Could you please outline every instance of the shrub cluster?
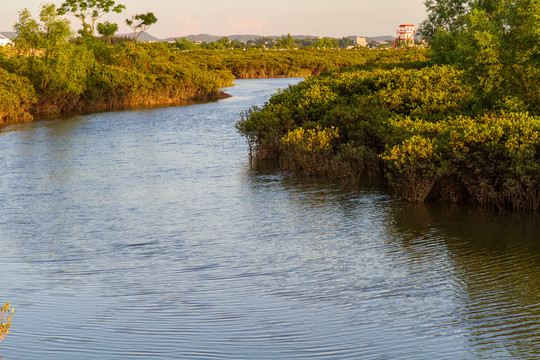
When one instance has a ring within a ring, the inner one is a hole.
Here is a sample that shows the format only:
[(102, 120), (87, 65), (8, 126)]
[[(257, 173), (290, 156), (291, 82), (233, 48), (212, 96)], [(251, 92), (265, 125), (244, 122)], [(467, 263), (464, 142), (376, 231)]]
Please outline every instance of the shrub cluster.
[(0, 124), (6, 124), (17, 121), (22, 121), (31, 120), (32, 116), (30, 112), (32, 106), (36, 101), (36, 96), (35, 91), (31, 83), (27, 78), (10, 73), (0, 67)]
[(305, 174), (311, 175), (320, 173), (324, 171), (326, 167), (324, 163), (328, 157), (331, 150), (332, 142), (339, 137), (338, 129), (334, 127), (324, 128), (318, 126), (314, 129), (305, 130), (302, 126), (296, 129), (288, 132), (281, 140), (283, 147), (283, 154), (282, 158), (284, 166), (288, 168), (299, 168), (303, 170)]
[(383, 51), (356, 50), (326, 51), (313, 50), (267, 51), (255, 49), (249, 50), (207, 50), (181, 51), (172, 45), (161, 43), (143, 44), (122, 43), (113, 45), (92, 37), (78, 39), (77, 43), (60, 43), (49, 49), (41, 50), (33, 48), (0, 49), (0, 70), (3, 74), (0, 86), (0, 104), (3, 111), (0, 115), (0, 124), (65, 113), (150, 105), (156, 105), (218, 98), (221, 88), (232, 85), (234, 78), (253, 78), (307, 76), (316, 75), (326, 71), (358, 66), (365, 68), (402, 66), (407, 67), (420, 67), (428, 60), (424, 51), (410, 50), (398, 58)]
[[(246, 137), (254, 154), (261, 158), (271, 158), (280, 156), (280, 140), (286, 133), (299, 127), (314, 128), (318, 125), (324, 128), (334, 126), (340, 129), (340, 147), (347, 145), (349, 154), (357, 156), (358, 151), (364, 153), (365, 157), (373, 159), (368, 153), (381, 154), (385, 149), (386, 143), (395, 139), (389, 139), (387, 120), (397, 115), (439, 118), (445, 114), (457, 114), (470, 105), (470, 89), (460, 81), (460, 72), (449, 66), (433, 66), (417, 70), (398, 67), (389, 69), (342, 70), (317, 77), (310, 77), (297, 85), (278, 92), (262, 107), (256, 107), (243, 114), (242, 118), (235, 126)], [(394, 52), (392, 56), (399, 58), (401, 52)], [(382, 67), (389, 63), (385, 61)]]
[(406, 135), (407, 139), (387, 150), (382, 158), (387, 162), (391, 182), (408, 200), (421, 201), (431, 194), (453, 202), (470, 199), (481, 204), (508, 205), (516, 209), (540, 209), (540, 118), (521, 113), (510, 113), (500, 112), (473, 117), (463, 116), (450, 117), (434, 123), (425, 122), (408, 118), (399, 118), (391, 122), (391, 131)]
[(426, 51), (411, 48), (400, 57), (395, 57), (389, 52), (364, 49), (356, 50), (327, 50), (327, 51), (312, 49), (286, 50), (281, 51), (252, 49), (250, 50), (225, 50), (221, 51), (203, 50), (186, 51), (182, 53), (184, 58), (188, 60), (193, 60), (211, 70), (224, 70), (231, 71), (235, 77), (241, 79), (252, 78), (301, 77), (318, 75), (324, 72), (353, 67), (369, 68), (374, 66), (378, 67), (385, 66), (392, 67), (398, 64), (404, 67), (418, 67), (424, 65), (428, 60)]
[[(474, 91), (463, 72), (450, 65), (436, 65), (407, 69), (389, 66), (388, 59), (378, 67), (372, 62), (371, 68), (342, 70), (311, 78), (277, 93), (264, 106), (247, 111), (235, 126), (248, 140), (252, 153), (259, 158), (280, 157), (288, 168), (302, 169), (305, 173), (325, 173), (355, 183), (362, 173), (379, 174), (384, 172), (397, 192), (410, 201), (422, 202), (431, 197), (455, 202), (468, 200), (484, 204), (512, 207), (516, 209), (540, 209), (540, 167), (539, 118), (525, 113), (485, 109), (479, 106)], [(290, 147), (282, 138), (298, 132), (318, 131), (332, 127), (339, 128), (339, 137), (334, 138), (331, 147), (306, 159), (310, 153), (304, 152), (291, 158)], [(385, 52), (399, 58), (403, 51)]]
[(54, 115), (64, 113), (119, 108), (133, 106), (155, 105), (217, 98), (221, 88), (231, 85), (234, 78), (229, 71), (216, 71), (204, 69), (194, 60), (187, 59), (169, 46), (162, 44), (137, 44), (131, 47), (124, 44), (112, 46), (93, 39), (86, 39), (86, 43), (80, 44), (63, 43), (57, 46), (54, 52), (48, 56), (32, 54), (23, 51), (5, 50), (0, 53), (0, 119), (1, 123), (29, 120), (35, 117)]

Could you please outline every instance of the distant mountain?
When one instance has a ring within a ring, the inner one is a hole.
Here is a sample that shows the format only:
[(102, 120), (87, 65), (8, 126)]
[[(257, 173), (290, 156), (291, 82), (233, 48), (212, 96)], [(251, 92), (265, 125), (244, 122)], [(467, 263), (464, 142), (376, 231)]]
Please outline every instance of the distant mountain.
[[(163, 41), (163, 40), (153, 36), (151, 34), (147, 33), (143, 33), (138, 39), (138, 41), (146, 41), (159, 42)], [(117, 34), (117, 36), (124, 36), (129, 38), (133, 38), (134, 34), (132, 33), (129, 33), (125, 34)]]

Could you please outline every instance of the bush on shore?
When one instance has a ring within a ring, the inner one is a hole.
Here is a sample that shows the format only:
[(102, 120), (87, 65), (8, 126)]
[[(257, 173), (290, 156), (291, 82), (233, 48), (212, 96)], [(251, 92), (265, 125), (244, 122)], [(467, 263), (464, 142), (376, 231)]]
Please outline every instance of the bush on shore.
[(20, 121), (27, 121), (32, 119), (31, 108), (35, 103), (37, 99), (34, 89), (31, 83), (27, 78), (12, 74), (1, 68), (0, 69), (0, 105), (0, 125)]
[(82, 44), (63, 43), (58, 45), (53, 53), (47, 57), (25, 53), (16, 55), (5, 52), (0, 58), (0, 70), (3, 75), (0, 85), (0, 106), (3, 110), (0, 117), (2, 123), (30, 120), (36, 117), (48, 116), (67, 113), (150, 105), (158, 105), (215, 99), (221, 88), (232, 85), (234, 78), (230, 72), (222, 71), (211, 71), (203, 69), (195, 62), (182, 58), (171, 48), (162, 44), (137, 44), (126, 49), (126, 44), (114, 46), (105, 44), (94, 39)]

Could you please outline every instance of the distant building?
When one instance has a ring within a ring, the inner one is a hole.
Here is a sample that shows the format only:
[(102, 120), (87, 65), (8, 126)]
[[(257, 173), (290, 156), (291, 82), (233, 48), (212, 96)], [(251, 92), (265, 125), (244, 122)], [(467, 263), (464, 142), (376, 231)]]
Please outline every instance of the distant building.
[(367, 38), (365, 37), (356, 36), (354, 41), (356, 46), (366, 46), (368, 45)]
[(397, 31), (398, 36), (395, 41), (394, 46), (396, 46), (399, 44), (409, 45), (413, 45), (414, 43), (414, 36), (416, 33), (415, 27), (414, 25), (404, 24), (405, 25), (400, 25)]
[(13, 46), (13, 42), (11, 40), (0, 34), (0, 46), (9, 46), (7, 45)]

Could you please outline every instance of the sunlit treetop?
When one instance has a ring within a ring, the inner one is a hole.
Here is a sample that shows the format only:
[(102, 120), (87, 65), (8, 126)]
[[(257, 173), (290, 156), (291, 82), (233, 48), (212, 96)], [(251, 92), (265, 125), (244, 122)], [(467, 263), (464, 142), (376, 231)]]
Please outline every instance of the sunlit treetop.
[(79, 33), (83, 36), (93, 36), (96, 29), (96, 23), (101, 17), (110, 12), (120, 13), (127, 7), (122, 4), (116, 4), (114, 0), (67, 0), (59, 7), (58, 12), (60, 15), (71, 14), (82, 21), (82, 28)]

